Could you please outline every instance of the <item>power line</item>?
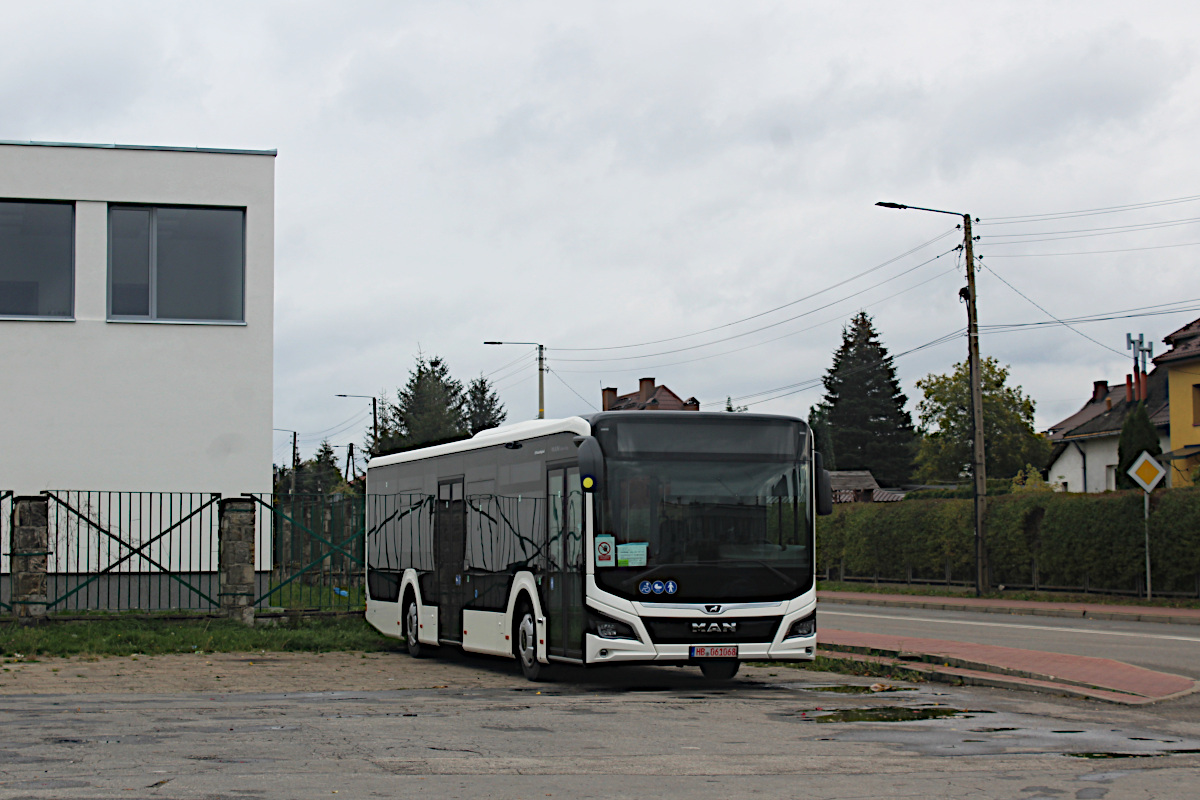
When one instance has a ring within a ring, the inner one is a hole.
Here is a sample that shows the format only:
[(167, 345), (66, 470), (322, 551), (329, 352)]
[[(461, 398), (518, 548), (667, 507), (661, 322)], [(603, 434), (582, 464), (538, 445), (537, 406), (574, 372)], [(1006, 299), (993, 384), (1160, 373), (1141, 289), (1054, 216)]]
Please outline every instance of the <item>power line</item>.
[[(1106, 228), (1084, 229), (1030, 233), (1004, 234), (984, 236), (980, 240), (986, 240), (991, 246), (1021, 244), (1105, 236), (1175, 227), (1200, 222), (1200, 217), (1186, 219), (1122, 226), (1114, 226)], [(1019, 241), (994, 241), (998, 239), (1013, 239), (1033, 236), (1047, 237), (1031, 239), (1025, 238)]]
[(813, 298), (885, 267), (926, 247), (955, 232), (956, 229), (952, 229), (880, 264), (813, 293), (768, 310), (734, 321), (702, 330), (662, 339), (633, 344), (614, 346), (579, 348), (552, 348), (557, 351), (568, 352), (592, 352), (610, 350), (630, 349), (675, 341), (719, 330), (767, 315)]
[(591, 358), (555, 358), (559, 362), (602, 362), (625, 361), (655, 357), (694, 350), (733, 340), (789, 323), (853, 298), (932, 263), (959, 248), (956, 246), (915, 266), (865, 288), (800, 314), (761, 327), (708, 342), (654, 353), (634, 356)]
[(594, 410), (599, 411), (599, 409), (571, 386), (554, 371), (547, 367), (546, 371), (553, 375), (556, 379)]
[(1077, 329), (1057, 317), (1019, 290), (1003, 277), (993, 270), (988, 265), (983, 263), (982, 259), (977, 259), (981, 266), (1016, 293), (1049, 317), (1082, 337), (1123, 358), (1125, 354), (1110, 347)]
[(485, 378), (489, 378), (494, 375), (505, 370), (523, 360), (536, 353), (536, 347), (534, 350), (522, 354), (512, 361), (484, 375)]
[[(630, 368), (622, 368), (559, 370), (567, 373), (584, 374), (633, 372), (645, 370), (655, 370), (692, 363), (734, 354), (765, 345), (836, 322), (844, 321), (844, 316), (840, 314), (818, 323), (755, 343), (730, 350), (690, 359), (648, 366), (644, 365)], [(958, 272), (961, 264), (956, 265), (927, 279), (885, 297), (863, 306), (863, 310), (876, 307), (886, 302), (952, 273)]]
[(1200, 245), (1200, 242), (1192, 242), (1167, 245), (1093, 251), (1080, 251), (1053, 253), (1013, 254), (989, 254), (989, 258), (1024, 258), (1106, 254), (1165, 249), (1180, 247)]
[(1195, 195), (1164, 200), (1066, 212), (1058, 212), (1030, 215), (997, 217), (987, 218), (977, 224), (984, 225), (1011, 224), (1098, 215), (1178, 204), (1200, 200), (1200, 195)]

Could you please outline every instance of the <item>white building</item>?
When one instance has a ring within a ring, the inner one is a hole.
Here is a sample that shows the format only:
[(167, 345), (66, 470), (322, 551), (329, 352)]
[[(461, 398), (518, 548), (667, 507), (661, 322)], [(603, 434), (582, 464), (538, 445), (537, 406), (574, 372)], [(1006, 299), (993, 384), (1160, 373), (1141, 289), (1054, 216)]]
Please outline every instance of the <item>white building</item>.
[(219, 492), (225, 496), (272, 490), (274, 152), (22, 142), (0, 142), (0, 488), (31, 495), (45, 489)]
[[(1120, 433), (1126, 418), (1141, 397), (1142, 384), (1110, 386), (1106, 381), (1096, 381), (1091, 398), (1078, 412), (1048, 429), (1047, 433), (1054, 445), (1047, 473), (1049, 482), (1063, 484), (1068, 492), (1099, 492), (1115, 490), (1117, 484), (1118, 448)], [(1162, 452), (1170, 451), (1170, 420), (1166, 370), (1155, 369), (1145, 377), (1145, 399), (1147, 412), (1159, 435)], [(1169, 477), (1163, 486), (1171, 486)]]

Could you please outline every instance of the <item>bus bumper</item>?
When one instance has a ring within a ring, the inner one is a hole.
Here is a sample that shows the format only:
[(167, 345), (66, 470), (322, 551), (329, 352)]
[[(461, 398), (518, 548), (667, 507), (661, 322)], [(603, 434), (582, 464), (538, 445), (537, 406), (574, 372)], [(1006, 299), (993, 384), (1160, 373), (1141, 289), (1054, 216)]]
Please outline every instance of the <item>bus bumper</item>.
[[(585, 636), (585, 659), (587, 664), (625, 663), (632, 662), (690, 662), (695, 660), (690, 657), (690, 644), (654, 644), (627, 639), (607, 639), (588, 632)], [(817, 644), (816, 636), (808, 637), (796, 637), (772, 643), (742, 643), (737, 645), (739, 660), (812, 660), (815, 656)], [(697, 641), (694, 645), (719, 645), (723, 643), (714, 641)]]

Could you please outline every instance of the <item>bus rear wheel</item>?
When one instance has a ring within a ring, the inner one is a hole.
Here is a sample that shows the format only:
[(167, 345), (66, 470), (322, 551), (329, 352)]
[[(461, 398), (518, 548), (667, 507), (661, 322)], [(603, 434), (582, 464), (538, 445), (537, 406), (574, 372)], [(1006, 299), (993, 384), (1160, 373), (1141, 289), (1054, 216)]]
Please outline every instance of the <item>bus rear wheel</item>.
[(404, 608), (404, 633), (406, 649), (409, 655), (415, 658), (421, 658), (425, 653), (425, 649), (419, 638), (419, 621), (418, 610), (415, 598), (410, 595), (407, 599)]
[(711, 681), (727, 681), (733, 678), (737, 673), (740, 666), (740, 662), (736, 660), (715, 660), (700, 663), (700, 668), (704, 677)]
[(538, 681), (544, 678), (546, 670), (545, 666), (537, 660), (537, 644), (536, 621), (533, 610), (528, 604), (523, 604), (518, 610), (514, 618), (512, 639), (514, 655), (520, 665), (524, 677), (531, 681)]

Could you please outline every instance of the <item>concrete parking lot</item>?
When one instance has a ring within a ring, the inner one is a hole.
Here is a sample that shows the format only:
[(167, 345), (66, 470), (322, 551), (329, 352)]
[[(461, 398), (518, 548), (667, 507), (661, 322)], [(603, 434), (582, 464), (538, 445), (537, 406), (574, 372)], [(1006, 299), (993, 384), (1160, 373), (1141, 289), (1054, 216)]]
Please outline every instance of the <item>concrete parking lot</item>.
[(270, 653), (57, 660), (7, 664), (0, 686), (0, 798), (495, 797), (794, 797), (1163, 798), (1192, 796), (1200, 764), (1200, 702), (1194, 698), (1136, 709), (1085, 701), (929, 684), (870, 693), (872, 680), (772, 666), (751, 666), (726, 686), (709, 685), (691, 668), (639, 667), (602, 671), (562, 668), (551, 682), (534, 685), (521, 680), (511, 662), (452, 653), (419, 661), (395, 654), (282, 654)]

